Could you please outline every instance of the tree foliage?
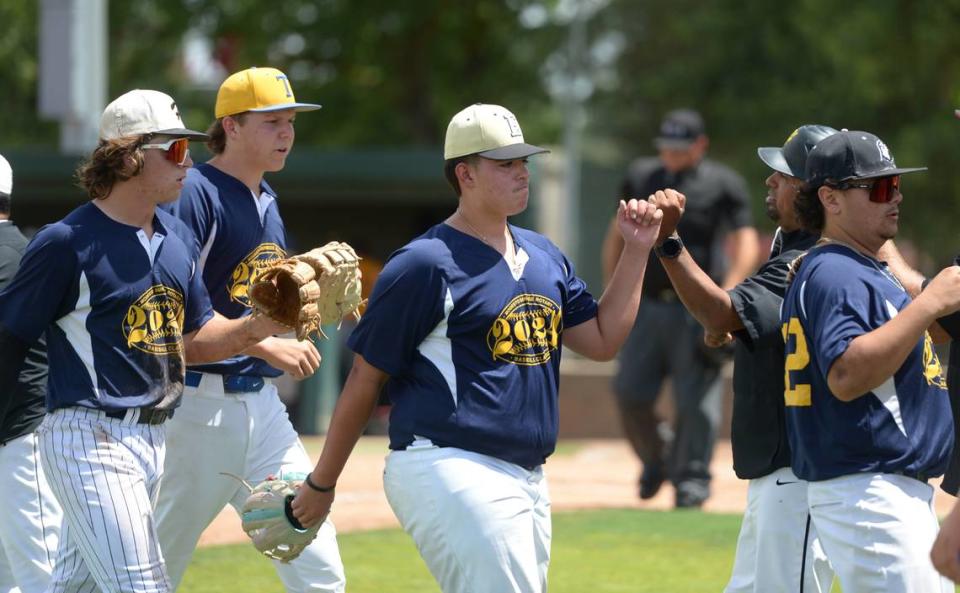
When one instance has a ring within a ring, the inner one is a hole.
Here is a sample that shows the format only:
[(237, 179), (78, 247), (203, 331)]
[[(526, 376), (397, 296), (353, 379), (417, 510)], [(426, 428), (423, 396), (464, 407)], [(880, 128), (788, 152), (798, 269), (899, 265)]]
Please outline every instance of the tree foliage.
[[(724, 0), (635, 1), (631, 0), (426, 0), (400, 3), (383, 0), (138, 0), (109, 2), (110, 97), (135, 87), (158, 88), (175, 95), (190, 126), (203, 127), (210, 121), (218, 79), (201, 85), (187, 77), (183, 42), (188, 32), (208, 38), (227, 72), (253, 65), (273, 65), (288, 72), (299, 99), (323, 103), (323, 111), (298, 119), (299, 144), (333, 148), (439, 146), (449, 116), (468, 103), (479, 101), (503, 103), (520, 115), (529, 139), (560, 144), (565, 114), (552, 83), (558, 64), (577, 63), (568, 53), (569, 15), (578, 6), (593, 5), (587, 24), (587, 59), (580, 61), (581, 74), (594, 83), (584, 95), (588, 118), (584, 156), (618, 170), (636, 154), (652, 152), (650, 142), (662, 113), (681, 104), (701, 109), (707, 120), (714, 156), (739, 168), (759, 192), (767, 171), (756, 157), (756, 146), (780, 144), (797, 125), (813, 123), (873, 131), (887, 142), (901, 165), (928, 165), (931, 171), (905, 179), (904, 234), (943, 259), (960, 247), (953, 225), (960, 215), (960, 177), (953, 174), (960, 163), (960, 125), (951, 114), (960, 101), (960, 38), (954, 32), (960, 17), (960, 0), (799, 0), (786, 4)], [(0, 115), (0, 146), (56, 143), (57, 127), (36, 115), (38, 5), (36, 0), (10, 0), (0, 3), (2, 82), (8, 99)], [(601, 52), (602, 39), (617, 41), (603, 47), (617, 54), (609, 69), (590, 57)]]

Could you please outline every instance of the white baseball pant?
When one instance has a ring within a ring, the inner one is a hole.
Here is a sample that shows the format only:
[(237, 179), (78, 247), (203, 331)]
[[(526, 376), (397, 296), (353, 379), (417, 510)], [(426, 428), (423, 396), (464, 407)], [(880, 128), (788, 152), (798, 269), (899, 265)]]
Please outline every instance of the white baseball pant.
[(0, 491), (0, 508), (6, 509), (5, 518), (0, 524), (0, 593), (41, 593), (47, 589), (60, 536), (62, 512), (48, 484), (39, 460), (37, 434), (32, 432), (0, 445), (0, 475), (9, 477), (5, 485)]
[(71, 406), (48, 413), (38, 429), (40, 456), (47, 479), (63, 510), (64, 520), (49, 593), (85, 593), (98, 589), (104, 593), (165, 593), (172, 591), (157, 541), (152, 506), (162, 474), (164, 451), (164, 425), (137, 424), (138, 410), (130, 410), (123, 419), (108, 418), (100, 411)]
[(840, 581), (844, 593), (952, 593), (955, 587), (933, 569), (929, 553), (939, 529), (933, 506), (933, 488), (928, 484), (900, 475), (875, 473), (847, 475), (825, 481), (809, 482), (808, 497), (811, 516), (824, 549)]
[[(224, 393), (222, 375), (204, 373), (198, 387), (185, 387), (181, 406), (167, 423), (168, 441), (164, 482), (160, 490), (156, 512), (159, 538), (170, 577), (175, 587), (179, 586), (203, 531), (228, 503), (239, 513), (248, 494), (247, 489), (235, 479), (220, 472), (232, 473), (255, 485), (272, 475), (312, 471), (313, 465), (292, 425), (274, 384), (269, 379), (258, 393)], [(273, 561), (280, 579), (289, 593), (323, 592), (342, 593), (345, 588), (345, 576), (333, 524), (328, 520), (322, 526), (317, 537), (298, 558), (288, 563)]]
[(830, 593), (834, 574), (820, 543), (808, 512), (807, 482), (797, 478), (790, 468), (781, 468), (766, 476), (750, 480), (746, 507), (741, 526), (732, 574), (724, 593)]
[(423, 559), (444, 593), (546, 593), (550, 554), (551, 530), (551, 504), (546, 480), (541, 467), (530, 470), (496, 458), (455, 448), (439, 448), (426, 441), (419, 442), (403, 451), (392, 451), (385, 460), (384, 487), (388, 501), (405, 531), (412, 536)]

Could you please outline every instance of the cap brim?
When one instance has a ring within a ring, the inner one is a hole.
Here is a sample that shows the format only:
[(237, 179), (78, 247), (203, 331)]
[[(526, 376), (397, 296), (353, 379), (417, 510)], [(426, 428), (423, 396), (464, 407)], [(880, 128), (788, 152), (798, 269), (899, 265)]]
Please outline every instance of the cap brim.
[(673, 138), (656, 138), (654, 141), (654, 145), (657, 149), (674, 150), (685, 150), (694, 144), (694, 140)]
[(524, 143), (519, 143), (477, 153), (476, 154), (485, 158), (496, 160), (511, 160), (528, 157), (537, 154), (546, 153), (550, 152), (548, 149)]
[(778, 147), (759, 147), (757, 151), (759, 158), (770, 168), (780, 173), (794, 177), (802, 178), (803, 174), (797, 175), (791, 170), (783, 155), (782, 148)]
[(918, 168), (898, 168), (888, 169), (868, 175), (863, 176), (849, 177), (843, 181), (851, 180), (874, 179), (924, 171), (928, 171), (928, 167), (920, 167)]
[(190, 140), (204, 141), (209, 140), (209, 136), (204, 133), (184, 128), (177, 128), (173, 129), (168, 129), (150, 133), (156, 135), (166, 135), (183, 138), (187, 138)]
[(302, 112), (318, 110), (322, 108), (322, 106), (318, 104), (300, 103), (285, 103), (256, 109), (247, 110), (251, 112), (269, 112), (293, 109), (298, 112)]

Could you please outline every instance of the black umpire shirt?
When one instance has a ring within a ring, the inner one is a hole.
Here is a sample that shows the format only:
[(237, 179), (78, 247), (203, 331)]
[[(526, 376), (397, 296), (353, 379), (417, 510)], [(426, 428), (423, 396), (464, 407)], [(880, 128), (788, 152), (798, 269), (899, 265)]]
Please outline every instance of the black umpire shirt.
[[(11, 393), (0, 393), (0, 444), (30, 433), (39, 425), (45, 412), (45, 398), (47, 379), (47, 360), (44, 339), (42, 338), (29, 349), (22, 367), (15, 387)], [(28, 240), (11, 221), (0, 221), (0, 290), (6, 287), (16, 274)], [(4, 356), (5, 352), (0, 352), (0, 356)]]
[[(677, 230), (693, 260), (718, 283), (726, 268), (723, 254), (723, 238), (725, 232), (750, 225), (752, 221), (747, 187), (742, 177), (730, 168), (709, 159), (703, 159), (697, 166), (674, 174), (666, 170), (658, 158), (640, 158), (630, 165), (621, 189), (621, 197), (643, 199), (659, 190), (671, 188), (683, 193), (687, 199), (684, 214), (679, 222)], [(651, 251), (644, 279), (643, 294), (661, 298), (665, 291), (673, 292), (673, 287), (659, 260)]]
[(784, 394), (784, 367), (785, 349), (781, 330), (780, 309), (787, 286), (787, 275), (789, 264), (816, 243), (817, 237), (799, 230), (788, 233), (778, 233), (769, 258), (756, 272), (728, 292), (744, 328), (735, 332), (736, 341), (734, 358), (733, 403), (731, 438), (735, 473), (740, 479), (752, 479), (766, 476), (778, 469), (790, 466), (790, 452), (786, 432)]

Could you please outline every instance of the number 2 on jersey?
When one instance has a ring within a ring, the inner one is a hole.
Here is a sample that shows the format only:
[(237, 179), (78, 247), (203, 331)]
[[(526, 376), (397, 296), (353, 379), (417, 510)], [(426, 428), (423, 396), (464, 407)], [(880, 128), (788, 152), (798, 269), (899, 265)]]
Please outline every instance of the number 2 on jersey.
[[(788, 352), (785, 359), (785, 406), (811, 406), (811, 384), (801, 383), (794, 384), (791, 380), (791, 371), (800, 371), (807, 367), (810, 361), (804, 330), (798, 318), (792, 316), (788, 323), (784, 323), (782, 327), (784, 342)], [(790, 345), (790, 336), (794, 336), (794, 351), (789, 353)]]

